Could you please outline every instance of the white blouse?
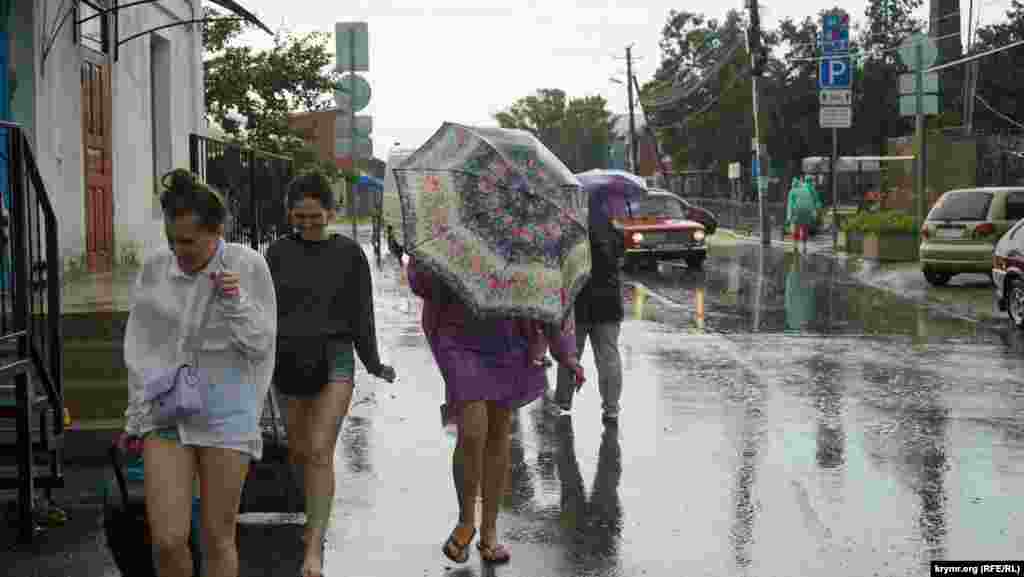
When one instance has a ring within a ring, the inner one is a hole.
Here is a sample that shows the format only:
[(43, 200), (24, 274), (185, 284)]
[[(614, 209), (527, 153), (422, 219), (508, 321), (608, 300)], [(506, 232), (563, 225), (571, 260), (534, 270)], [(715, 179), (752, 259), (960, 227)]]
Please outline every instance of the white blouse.
[[(126, 427), (127, 434), (142, 435), (158, 428), (153, 421), (150, 403), (144, 400), (143, 376), (174, 368), (183, 363), (191, 363), (210, 376), (211, 385), (204, 391), (205, 413), (179, 422), (176, 428), (182, 444), (237, 449), (259, 460), (262, 455), (262, 434), (259, 421), (273, 373), (276, 343), (277, 307), (274, 287), (267, 263), (262, 255), (246, 246), (222, 241), (215, 256), (205, 269), (192, 276), (182, 272), (168, 247), (147, 259), (137, 279), (124, 342), (125, 360), (132, 377)], [(210, 274), (230, 270), (240, 274), (240, 295), (233, 298), (222, 297), (216, 292)], [(207, 317), (204, 327), (199, 328), (205, 313)]]

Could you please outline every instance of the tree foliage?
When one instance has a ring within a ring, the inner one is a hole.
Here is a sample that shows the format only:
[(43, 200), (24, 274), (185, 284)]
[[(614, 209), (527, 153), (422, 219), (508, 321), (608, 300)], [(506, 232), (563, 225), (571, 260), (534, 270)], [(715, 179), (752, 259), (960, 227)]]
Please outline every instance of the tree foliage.
[[(265, 151), (294, 156), (297, 163), (319, 162), (314, 152), (288, 124), (289, 115), (298, 112), (328, 108), (338, 78), (332, 64), (333, 56), (328, 52), (329, 34), (319, 32), (297, 35), (280, 31), (275, 34), (272, 48), (262, 51), (240, 43), (240, 35), (251, 28), (250, 24), (227, 18), (215, 9), (204, 8), (206, 18), (218, 18), (204, 24), (203, 35), (207, 114), (235, 141)], [(322, 162), (322, 168), (333, 175), (338, 174), (333, 162)], [(244, 119), (244, 126), (235, 119), (236, 115)]]
[[(747, 157), (753, 123), (750, 81), (746, 72), (749, 60), (747, 49), (742, 45), (726, 60), (730, 48), (744, 37), (745, 26), (743, 14), (732, 9), (722, 21), (690, 12), (672, 12), (664, 29), (661, 45), (665, 55), (653, 81), (641, 87), (640, 104), (648, 106), (652, 123), (657, 126), (656, 135), (673, 161), (673, 166), (715, 170), (725, 174), (729, 162)], [(676, 105), (654, 109), (650, 103), (680, 92), (686, 94)], [(722, 130), (723, 125), (729, 125), (729, 130)]]
[(534, 94), (518, 99), (507, 109), (494, 115), (501, 127), (528, 130), (533, 134), (574, 172), (580, 172), (595, 168), (602, 168), (607, 165), (612, 126), (611, 113), (604, 98), (599, 96), (588, 96), (580, 98), (567, 98), (565, 91), (558, 89), (540, 89)]
[[(727, 162), (740, 162), (749, 169), (752, 155), (750, 145), (753, 134), (752, 91), (748, 75), (749, 56), (744, 48), (737, 51), (721, 66), (724, 50), (735, 35), (742, 38), (747, 26), (745, 14), (733, 10), (720, 22), (695, 12), (671, 11), (660, 40), (663, 58), (653, 79), (641, 88), (641, 102), (651, 102), (689, 82), (714, 74), (715, 78), (674, 105), (660, 109), (653, 114), (659, 139), (679, 169), (712, 169), (724, 176)], [(831, 154), (831, 131), (819, 127), (818, 69), (821, 56), (820, 39), (822, 18), (827, 12), (842, 11), (837, 6), (800, 19), (784, 18), (774, 30), (763, 31), (762, 41), (773, 53), (761, 84), (760, 118), (761, 136), (775, 165), (783, 165), (782, 183), (800, 171), (803, 157)], [(854, 127), (843, 131), (841, 154), (883, 154), (889, 138), (905, 134), (907, 125), (898, 108), (898, 76), (904, 69), (894, 50), (909, 34), (922, 30), (925, 24), (912, 16), (923, 0), (869, 0), (862, 26), (851, 27), (851, 53), (853, 65)]]
[[(975, 128), (989, 131), (1020, 130), (1008, 118), (1018, 123), (1024, 123), (1024, 102), (1020, 102), (1020, 96), (1024, 91), (1024, 50), (1024, 46), (997, 53), (980, 60), (978, 76), (977, 95), (1000, 114), (995, 113), (980, 102), (976, 103)], [(1004, 21), (977, 29), (977, 41), (971, 47), (971, 53), (980, 53), (995, 49), (1024, 39), (1024, 4), (1019, 0), (1012, 0)]]

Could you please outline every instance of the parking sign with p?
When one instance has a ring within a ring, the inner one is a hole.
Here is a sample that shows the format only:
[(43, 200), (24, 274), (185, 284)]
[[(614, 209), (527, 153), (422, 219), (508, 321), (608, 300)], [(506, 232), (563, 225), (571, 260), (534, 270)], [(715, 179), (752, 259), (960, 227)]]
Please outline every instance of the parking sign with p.
[(838, 56), (833, 58), (825, 58), (820, 61), (819, 66), (819, 80), (818, 85), (820, 89), (836, 88), (841, 89), (849, 88), (851, 83), (851, 65), (849, 56)]

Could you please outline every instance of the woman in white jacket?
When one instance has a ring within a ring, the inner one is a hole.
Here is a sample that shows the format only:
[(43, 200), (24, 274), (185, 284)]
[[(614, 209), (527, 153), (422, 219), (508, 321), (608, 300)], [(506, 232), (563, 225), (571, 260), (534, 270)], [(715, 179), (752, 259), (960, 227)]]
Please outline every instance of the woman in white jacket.
[[(133, 376), (126, 430), (127, 434), (144, 437), (145, 497), (150, 529), (160, 577), (191, 577), (193, 566), (188, 541), (194, 480), (198, 477), (201, 502), (201, 526), (208, 575), (238, 577), (238, 554), (235, 540), (237, 513), (250, 458), (261, 458), (262, 440), (259, 418), (272, 375), (275, 350), (277, 313), (274, 286), (264, 257), (247, 247), (222, 240), (227, 211), (222, 196), (186, 170), (176, 170), (163, 177), (164, 191), (160, 198), (169, 246), (147, 259), (138, 277), (125, 337), (125, 361)], [(144, 391), (147, 375), (172, 369), (184, 363), (194, 364), (205, 376), (203, 412), (170, 425), (157, 423)]]

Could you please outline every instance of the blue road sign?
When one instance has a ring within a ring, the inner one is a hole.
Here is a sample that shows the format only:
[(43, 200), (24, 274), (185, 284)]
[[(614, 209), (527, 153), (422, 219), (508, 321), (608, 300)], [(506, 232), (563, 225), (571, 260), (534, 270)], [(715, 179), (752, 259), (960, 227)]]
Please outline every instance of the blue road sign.
[(824, 16), (822, 26), (821, 44), (823, 53), (828, 54), (839, 52), (847, 52), (849, 48), (849, 16), (844, 14), (840, 15), (835, 13)]
[(836, 57), (822, 59), (819, 64), (819, 72), (818, 85), (819, 89), (842, 89), (849, 88), (851, 84), (851, 62), (849, 56), (840, 56)]

